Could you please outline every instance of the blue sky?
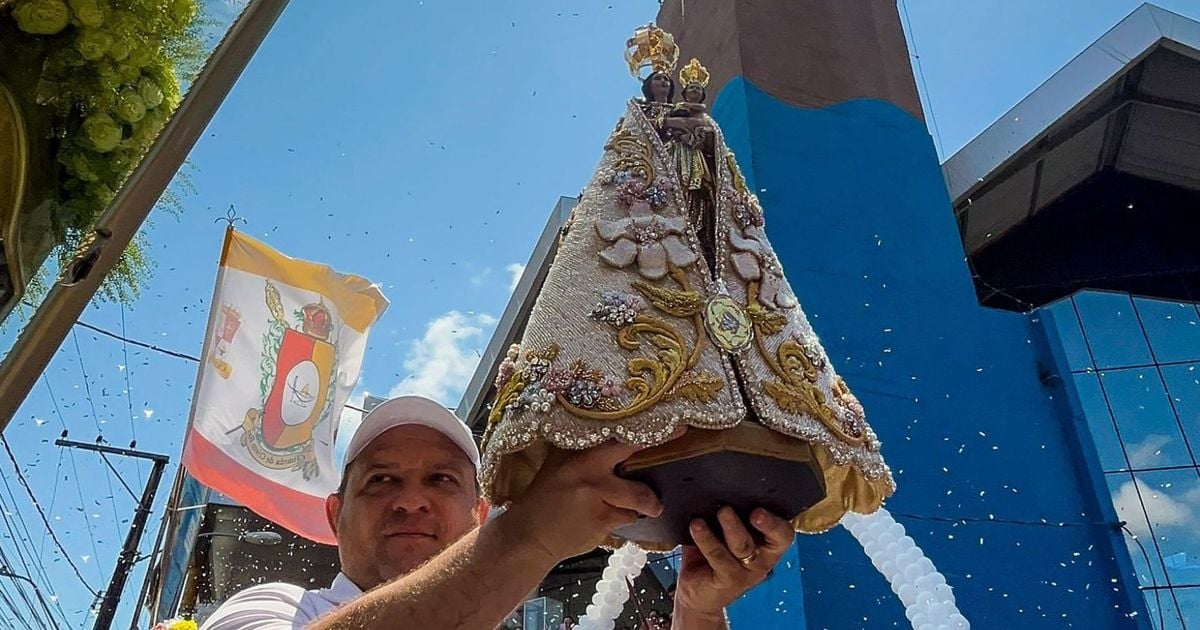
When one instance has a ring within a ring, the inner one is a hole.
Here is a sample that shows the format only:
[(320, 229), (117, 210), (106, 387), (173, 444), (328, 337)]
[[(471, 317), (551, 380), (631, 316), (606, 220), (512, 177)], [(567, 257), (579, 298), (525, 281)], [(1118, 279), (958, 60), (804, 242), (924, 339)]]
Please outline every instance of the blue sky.
[[(398, 0), (331, 3), (295, 2), (285, 13), (191, 154), (189, 171), (195, 190), (182, 217), (158, 216), (148, 231), (158, 271), (133, 309), (95, 303), (83, 320), (163, 348), (199, 354), (222, 230), (214, 221), (231, 204), (250, 222), (242, 229), (292, 256), (323, 262), (381, 283), (392, 305), (372, 333), (359, 390), (381, 395), (415, 390), (455, 404), (511, 290), (514, 272), (526, 258), (558, 196), (576, 194), (585, 183), (626, 98), (638, 90), (622, 65), (623, 42), (634, 27), (652, 19), (658, 4), (650, 0), (604, 0), (600, 2)], [(135, 503), (94, 455), (61, 453), (52, 443), (65, 425), (81, 441), (102, 433), (109, 441), (178, 456), (195, 372), (194, 363), (120, 344), (77, 327), (5, 434), (65, 546), (91, 587), (102, 589), (109, 577)], [(927, 93), (922, 93), (944, 156), (958, 149), (1139, 4), (1121, 0), (905, 0)], [(42, 591), (55, 594), (72, 625), (83, 625), (91, 597), (44, 534), (7, 461), (0, 457), (0, 470), (12, 489), (0, 495), (4, 508), (25, 518)], [(119, 461), (118, 467), (136, 491), (147, 470)], [(1193, 1), (1163, 0), (1159, 5), (1200, 19)], [(13, 557), (22, 548), (0, 530), (0, 548)], [(228, 16), (230, 0), (208, 0), (214, 11)], [(9, 348), (15, 335), (12, 327), (0, 334), (0, 348)], [(132, 593), (118, 619), (129, 619)], [(0, 628), (10, 613), (0, 605)]]

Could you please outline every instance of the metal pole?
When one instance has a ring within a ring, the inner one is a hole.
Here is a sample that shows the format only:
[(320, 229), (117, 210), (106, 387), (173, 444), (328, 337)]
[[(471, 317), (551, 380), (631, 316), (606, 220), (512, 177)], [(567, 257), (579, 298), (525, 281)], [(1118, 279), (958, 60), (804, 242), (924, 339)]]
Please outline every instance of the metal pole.
[(67, 268), (68, 281), (55, 284), (0, 366), (0, 433), (4, 430), (75, 323), (144, 221), (286, 5), (288, 0), (252, 0), (232, 26), (145, 157), (87, 237), (92, 242)]
[(153, 467), (148, 479), (108, 587), (101, 601), (93, 630), (110, 630), (125, 585), (132, 570), (138, 559), (138, 549), (146, 524), (151, 512), (155, 496), (169, 458), (164, 455), (98, 444), (92, 444), (60, 439), (55, 442), (56, 446), (76, 448), (106, 454), (111, 454), (152, 460)]
[[(144, 604), (155, 573), (161, 563), (160, 555), (163, 551), (162, 544), (172, 512), (172, 503), (174, 495), (168, 501), (162, 517), (152, 550), (149, 556), (143, 559), (149, 560), (144, 580), (134, 610), (129, 630), (138, 630), (138, 624), (142, 610)], [(151, 613), (151, 622), (153, 622), (153, 613)]]
[(7, 570), (4, 570), (0, 572), (0, 577), (6, 577), (26, 581), (32, 586), (44, 612), (46, 613), (49, 623), (59, 627), (45, 599), (37, 585), (33, 580), (26, 576), (13, 573)]

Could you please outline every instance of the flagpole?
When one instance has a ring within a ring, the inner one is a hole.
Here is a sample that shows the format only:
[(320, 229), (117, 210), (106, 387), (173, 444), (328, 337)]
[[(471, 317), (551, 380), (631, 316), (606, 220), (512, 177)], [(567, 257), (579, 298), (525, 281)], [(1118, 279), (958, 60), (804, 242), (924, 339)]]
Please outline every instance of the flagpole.
[(0, 366), (0, 433), (5, 429), (77, 320), (142, 224), (287, 4), (287, 0), (252, 0), (232, 26), (145, 157), (85, 239), (90, 245), (67, 266), (72, 282), (56, 282)]
[[(184, 442), (168, 506), (169, 510), (165, 525), (168, 529), (163, 546), (164, 552), (162, 558), (166, 558), (166, 551), (176, 543), (175, 536), (178, 517), (178, 498), (182, 488), (182, 480), (185, 473), (184, 458), (191, 435), (197, 397), (213, 341), (212, 333), (218, 311), (217, 303), (224, 276), (224, 264), (234, 237), (234, 213), (231, 205), (227, 228), (225, 229), (217, 266), (217, 271), (209, 304), (209, 316), (205, 327), (201, 353), (193, 388), (187, 423), (184, 434)], [(150, 615), (156, 614), (161, 605), (162, 580), (166, 565), (160, 560), (157, 568), (156, 591), (153, 595)]]

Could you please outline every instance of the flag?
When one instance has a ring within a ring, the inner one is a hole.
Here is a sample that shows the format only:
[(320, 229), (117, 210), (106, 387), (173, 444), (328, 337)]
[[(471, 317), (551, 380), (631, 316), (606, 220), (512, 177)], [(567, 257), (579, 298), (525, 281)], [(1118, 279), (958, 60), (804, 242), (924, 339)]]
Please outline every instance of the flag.
[(325, 517), (324, 499), (337, 489), (340, 472), (335, 465), (334, 444), (340, 413), (358, 379), (369, 330), (388, 305), (379, 288), (361, 277), (339, 273), (324, 265), (290, 258), (232, 229), (226, 232), (182, 461), (195, 479), (295, 533), (318, 542), (332, 544), (336, 541)]

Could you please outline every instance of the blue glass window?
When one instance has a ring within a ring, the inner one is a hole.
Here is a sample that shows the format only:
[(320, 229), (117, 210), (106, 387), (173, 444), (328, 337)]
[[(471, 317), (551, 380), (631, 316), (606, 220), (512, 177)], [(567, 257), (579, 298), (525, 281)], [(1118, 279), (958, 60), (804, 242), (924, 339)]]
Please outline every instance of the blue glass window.
[(1192, 469), (1134, 473), (1140, 483), (1141, 497), (1169, 580), (1171, 584), (1200, 584), (1200, 541), (1195, 537), (1200, 530), (1200, 516), (1195, 505), (1200, 497), (1200, 480)]
[(1194, 456), (1200, 447), (1200, 364), (1162, 366), (1162, 373), (1179, 419)]
[(1126, 523), (1124, 537), (1139, 583), (1143, 587), (1166, 586), (1165, 572), (1158, 555), (1150, 529), (1149, 521), (1141, 505), (1143, 490), (1146, 490), (1144, 483), (1136, 486), (1132, 473), (1116, 473), (1106, 475), (1106, 480), (1118, 518)]
[(1194, 305), (1141, 298), (1135, 298), (1134, 302), (1157, 362), (1200, 361), (1200, 318)]
[(1099, 368), (1145, 365), (1152, 363), (1151, 355), (1131, 299), (1128, 295), (1102, 292), (1083, 292), (1073, 298), (1083, 323), (1083, 328)]
[(1114, 415), (1130, 464), (1134, 469), (1165, 466), (1186, 465), (1193, 463), (1181, 436), (1176, 419), (1156, 368), (1136, 368), (1125, 370), (1117, 370), (1101, 373), (1101, 381)]
[(1110, 415), (1108, 406), (1101, 392), (1098, 375), (1093, 372), (1074, 373), (1074, 381), (1086, 422), (1089, 428), (1099, 456), (1102, 469), (1106, 471), (1122, 470), (1128, 467)]

